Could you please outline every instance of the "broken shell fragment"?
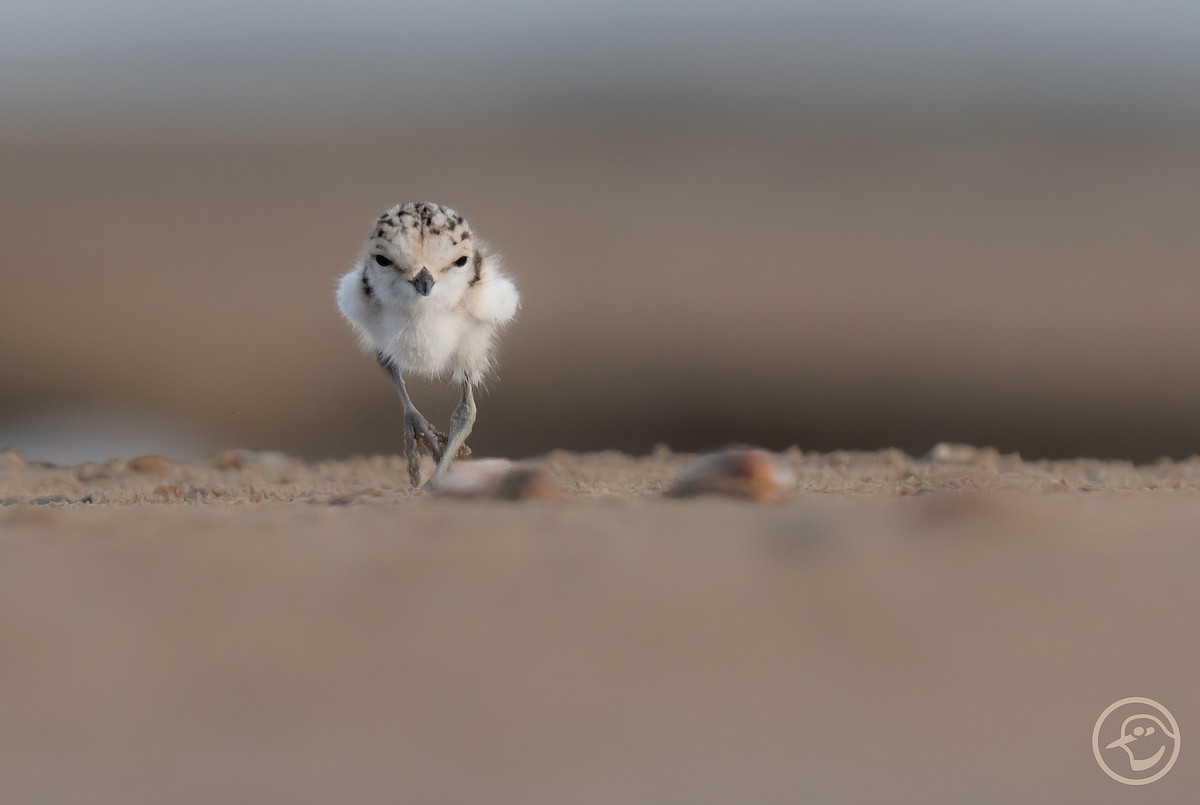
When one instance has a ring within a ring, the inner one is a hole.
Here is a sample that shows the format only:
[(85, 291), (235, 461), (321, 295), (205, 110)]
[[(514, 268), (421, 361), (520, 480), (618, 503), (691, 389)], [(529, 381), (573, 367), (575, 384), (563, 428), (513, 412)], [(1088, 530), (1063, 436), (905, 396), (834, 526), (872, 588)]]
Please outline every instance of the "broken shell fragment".
[(761, 502), (772, 502), (784, 499), (795, 489), (796, 477), (769, 452), (761, 449), (735, 449), (707, 455), (699, 459), (683, 471), (665, 495), (669, 497), (690, 497), (708, 494), (719, 495)]
[(558, 500), (563, 496), (562, 488), (554, 477), (546, 470), (535, 468), (515, 468), (500, 476), (495, 492), (495, 498), (503, 500)]
[(439, 484), (433, 496), (441, 498), (518, 500), (555, 500), (562, 497), (562, 488), (550, 473), (539, 468), (513, 467), (510, 461), (503, 459), (481, 459), (472, 461), (464, 461), (454, 464)]

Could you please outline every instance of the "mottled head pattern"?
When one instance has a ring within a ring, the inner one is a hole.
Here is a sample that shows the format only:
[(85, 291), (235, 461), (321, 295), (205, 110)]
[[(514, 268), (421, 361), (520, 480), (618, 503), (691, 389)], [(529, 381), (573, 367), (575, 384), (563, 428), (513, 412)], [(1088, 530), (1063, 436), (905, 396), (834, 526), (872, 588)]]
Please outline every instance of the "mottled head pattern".
[(478, 281), (482, 257), (479, 253), (469, 226), (461, 214), (448, 207), (430, 202), (411, 202), (388, 209), (378, 219), (368, 243), (368, 259), (373, 259), (380, 266), (393, 268), (402, 275), (414, 276), (424, 268), (438, 281), (449, 272), (462, 272), (472, 284)]
[(389, 209), (374, 221), (353, 268), (339, 279), (337, 297), (339, 311), (354, 328), (364, 346), (388, 359), (398, 372), (411, 372), (433, 377), (449, 371), (470, 384), (478, 384), (491, 368), (498, 332), (515, 317), (520, 297), (497, 255), (478, 241), (463, 217), (450, 208), (430, 203), (409, 203)]

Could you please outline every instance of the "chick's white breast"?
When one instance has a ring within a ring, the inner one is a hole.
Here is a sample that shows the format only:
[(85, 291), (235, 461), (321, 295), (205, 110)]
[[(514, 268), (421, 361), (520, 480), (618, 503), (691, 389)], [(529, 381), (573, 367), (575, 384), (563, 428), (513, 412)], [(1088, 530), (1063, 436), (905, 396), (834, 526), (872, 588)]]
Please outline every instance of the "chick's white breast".
[(412, 371), (431, 376), (439, 375), (456, 368), (454, 358), (473, 323), (463, 310), (442, 311), (435, 315), (425, 315), (411, 311), (390, 311), (386, 314), (389, 321), (385, 329), (391, 336), (383, 349), (396, 360), (402, 370)]

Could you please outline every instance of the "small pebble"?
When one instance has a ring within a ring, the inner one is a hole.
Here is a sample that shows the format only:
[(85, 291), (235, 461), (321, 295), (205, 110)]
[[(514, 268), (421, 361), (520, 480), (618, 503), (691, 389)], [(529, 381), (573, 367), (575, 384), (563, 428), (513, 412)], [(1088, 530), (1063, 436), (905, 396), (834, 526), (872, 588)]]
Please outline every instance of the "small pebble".
[(282, 452), (272, 451), (255, 451), (244, 449), (229, 449), (220, 453), (213, 462), (218, 469), (243, 469), (253, 466), (258, 466), (273, 469), (283, 469), (290, 464), (291, 458)]
[(214, 466), (219, 469), (241, 469), (245, 467), (246, 463), (246, 451), (235, 449), (231, 449), (220, 452), (214, 460)]
[(795, 476), (769, 452), (759, 449), (736, 449), (704, 456), (684, 470), (666, 494), (670, 497), (689, 497), (708, 494), (720, 495), (760, 502), (771, 502), (785, 499), (795, 488), (796, 480)]
[(924, 457), (928, 460), (935, 463), (952, 464), (970, 464), (982, 462), (995, 462), (999, 455), (995, 448), (988, 447), (980, 448), (967, 444), (957, 443), (939, 443)]
[(126, 462), (128, 467), (133, 472), (146, 475), (166, 475), (174, 466), (174, 462), (160, 455), (149, 454), (135, 457)]
[(0, 451), (0, 471), (19, 471), (26, 469), (27, 463), (23, 457), (17, 452), (10, 450)]

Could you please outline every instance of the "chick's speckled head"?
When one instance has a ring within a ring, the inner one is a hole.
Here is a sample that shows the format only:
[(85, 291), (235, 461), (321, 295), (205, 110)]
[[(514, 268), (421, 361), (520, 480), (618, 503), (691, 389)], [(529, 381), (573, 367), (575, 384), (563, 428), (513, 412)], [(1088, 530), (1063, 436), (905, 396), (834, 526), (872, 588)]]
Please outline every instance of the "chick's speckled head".
[(472, 262), (475, 252), (472, 233), (463, 216), (446, 206), (425, 202), (413, 202), (391, 208), (379, 217), (369, 240), (367, 259), (375, 262), (378, 267), (391, 269), (411, 280), (425, 270), (433, 282), (440, 280), (446, 273), (461, 270), (469, 277), (472, 272)]

